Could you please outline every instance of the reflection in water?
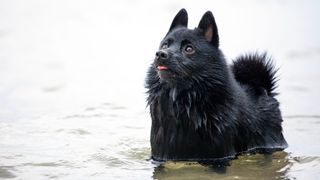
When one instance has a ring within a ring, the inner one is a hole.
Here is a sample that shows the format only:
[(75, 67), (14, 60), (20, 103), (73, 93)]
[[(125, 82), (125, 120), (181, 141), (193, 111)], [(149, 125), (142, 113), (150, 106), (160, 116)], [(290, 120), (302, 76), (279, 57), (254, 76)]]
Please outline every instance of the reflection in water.
[(252, 179), (256, 180), (257, 178), (262, 179), (286, 179), (286, 173), (291, 165), (286, 152), (277, 152), (271, 155), (263, 155), (259, 154), (253, 155), (245, 155), (241, 156), (237, 159), (232, 161), (230, 166), (226, 167), (225, 171), (221, 171), (222, 169), (213, 168), (202, 166), (196, 163), (175, 163), (171, 162), (157, 167), (155, 167), (153, 177), (155, 179), (169, 179), (213, 179), (217, 178), (222, 179)]

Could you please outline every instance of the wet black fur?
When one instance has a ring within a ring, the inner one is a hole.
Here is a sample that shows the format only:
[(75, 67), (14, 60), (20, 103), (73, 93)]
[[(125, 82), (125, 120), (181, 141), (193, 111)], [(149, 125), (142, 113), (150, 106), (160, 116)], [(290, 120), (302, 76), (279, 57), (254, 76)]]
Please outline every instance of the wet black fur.
[[(237, 58), (231, 66), (227, 65), (225, 58), (219, 48), (219, 39), (218, 32), (213, 15), (208, 10), (202, 18), (197, 29), (191, 30), (187, 28), (187, 13), (183, 8), (175, 17), (167, 34), (160, 44), (160, 50), (168, 55), (168, 59), (155, 58), (148, 72), (146, 80), (146, 87), (148, 91), (148, 101), (152, 120), (151, 135), (150, 139), (152, 159), (161, 161), (172, 160), (186, 160), (205, 161), (231, 159), (244, 152), (254, 152), (269, 153), (286, 148), (287, 144), (282, 134), (282, 119), (278, 101), (274, 97), (274, 89), (276, 85), (275, 70), (273, 65), (266, 55), (250, 54)], [(185, 49), (190, 44), (196, 51), (192, 54), (186, 54)], [(158, 70), (156, 66), (166, 66), (169, 70), (162, 71)]]

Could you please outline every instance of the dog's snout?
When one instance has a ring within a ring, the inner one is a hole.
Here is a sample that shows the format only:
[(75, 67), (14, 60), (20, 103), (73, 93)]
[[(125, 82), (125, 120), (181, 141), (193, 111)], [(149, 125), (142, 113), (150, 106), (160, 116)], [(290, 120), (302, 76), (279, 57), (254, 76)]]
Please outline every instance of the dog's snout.
[(156, 59), (166, 60), (169, 59), (169, 55), (168, 52), (161, 50), (160, 50), (156, 52)]

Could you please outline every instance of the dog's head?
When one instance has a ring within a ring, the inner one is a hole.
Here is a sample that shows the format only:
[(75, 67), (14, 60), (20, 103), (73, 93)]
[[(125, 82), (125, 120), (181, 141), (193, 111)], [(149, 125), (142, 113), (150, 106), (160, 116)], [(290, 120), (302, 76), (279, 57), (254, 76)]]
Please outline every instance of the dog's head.
[(210, 11), (207, 11), (200, 20), (198, 27), (193, 30), (187, 28), (188, 20), (188, 16), (185, 9), (181, 9), (173, 20), (168, 32), (160, 44), (159, 50), (156, 53), (154, 62), (154, 66), (160, 79), (167, 82), (177, 81), (186, 81), (197, 78), (203, 75), (208, 68), (216, 63), (215, 61), (219, 61), (220, 53), (218, 49), (219, 45), (219, 39), (218, 32), (214, 17)]

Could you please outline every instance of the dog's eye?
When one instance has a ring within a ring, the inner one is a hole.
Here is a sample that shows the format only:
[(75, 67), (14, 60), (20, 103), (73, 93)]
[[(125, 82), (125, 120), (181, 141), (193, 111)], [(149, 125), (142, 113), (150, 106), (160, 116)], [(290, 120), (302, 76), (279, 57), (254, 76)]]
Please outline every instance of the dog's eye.
[(188, 54), (193, 54), (195, 51), (193, 46), (189, 44), (190, 45), (186, 45), (184, 50), (186, 50), (184, 51)]
[(168, 44), (166, 43), (164, 43), (161, 47), (161, 49), (167, 49), (168, 48)]

